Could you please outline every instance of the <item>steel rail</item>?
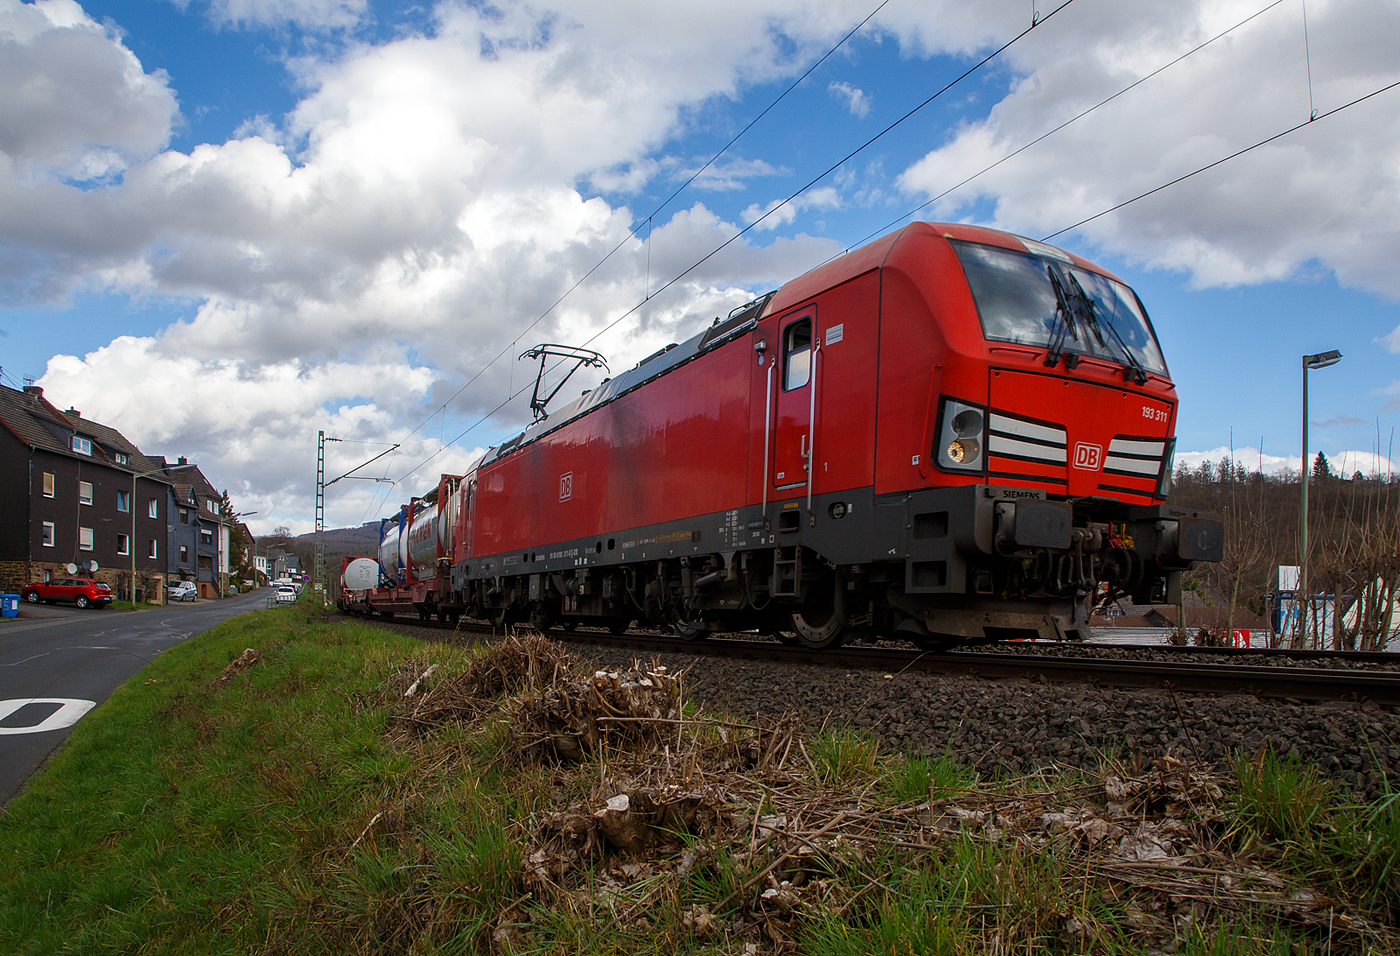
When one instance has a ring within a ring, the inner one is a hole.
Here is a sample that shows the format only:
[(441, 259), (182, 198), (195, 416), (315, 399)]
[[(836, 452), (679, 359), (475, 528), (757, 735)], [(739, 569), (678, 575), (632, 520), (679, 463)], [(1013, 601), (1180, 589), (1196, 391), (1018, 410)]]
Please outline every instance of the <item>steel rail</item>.
[[(1076, 658), (1052, 655), (960, 650), (943, 653), (924, 653), (896, 648), (848, 647), (816, 651), (759, 639), (714, 638), (696, 641), (653, 634), (613, 635), (605, 631), (552, 629), (546, 635), (562, 642), (634, 651), (639, 654), (674, 653), (890, 672), (914, 671), (1002, 679), (1044, 680), (1056, 683), (1091, 683), (1106, 686), (1165, 690), (1195, 694), (1244, 695), (1302, 701), (1363, 700), (1386, 706), (1400, 706), (1400, 672), (1290, 666)], [(502, 634), (502, 628), (466, 623), (456, 625), (404, 620), (403, 625), (477, 635)], [(1049, 645), (1091, 647), (1106, 645)], [(1142, 645), (1117, 645), (1137, 649)]]

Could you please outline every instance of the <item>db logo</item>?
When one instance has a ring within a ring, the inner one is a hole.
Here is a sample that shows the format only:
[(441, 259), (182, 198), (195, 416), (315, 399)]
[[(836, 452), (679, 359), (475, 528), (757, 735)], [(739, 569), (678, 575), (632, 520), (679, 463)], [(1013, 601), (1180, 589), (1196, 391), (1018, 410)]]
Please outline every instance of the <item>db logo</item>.
[(1101, 467), (1103, 451), (1101, 446), (1085, 443), (1079, 443), (1075, 444), (1073, 466), (1078, 469), (1095, 471)]
[(569, 500), (572, 495), (572, 491), (573, 477), (571, 472), (561, 474), (559, 482), (559, 498), (560, 502)]

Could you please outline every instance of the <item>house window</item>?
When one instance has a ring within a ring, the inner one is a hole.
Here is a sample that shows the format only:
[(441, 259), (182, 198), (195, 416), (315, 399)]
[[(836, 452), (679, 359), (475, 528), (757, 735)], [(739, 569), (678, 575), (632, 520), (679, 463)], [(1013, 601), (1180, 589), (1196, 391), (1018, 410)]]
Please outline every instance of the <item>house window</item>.
[(117, 500), (117, 511), (125, 513), (130, 512), (130, 493), (119, 489), (116, 494)]
[(92, 456), (92, 444), (91, 440), (73, 435), (70, 440), (70, 446), (71, 450), (88, 456)]
[(93, 485), (89, 482), (79, 481), (79, 498), (80, 504), (87, 505), (92, 505), (93, 501)]
[(200, 540), (201, 544), (212, 546), (213, 542), (213, 534), (211, 529), (205, 528), (200, 528)]
[(217, 507), (215, 499), (206, 499), (206, 507), (211, 514), (217, 514)]
[(179, 559), (181, 564), (188, 564), (189, 560), (188, 553), (188, 546), (181, 545), (179, 551)]
[(198, 561), (199, 569), (202, 570), (213, 571), (213, 560), (211, 556), (199, 556)]
[(55, 478), (54, 474), (45, 472), (43, 475), (43, 496), (49, 498), (55, 497)]
[(149, 539), (148, 544), (148, 558), (153, 559), (158, 558), (158, 545), (156, 539)]
[(121, 555), (130, 555), (130, 538), (128, 534), (122, 533), (118, 533), (117, 538), (117, 553)]
[(47, 583), (52, 580), (52, 571), (46, 568), (43, 572), (43, 581)]
[(129, 461), (128, 455), (126, 453), (116, 452), (114, 455), (114, 459), (117, 464), (127, 465)]
[(45, 547), (55, 547), (55, 523), (46, 521), (42, 523), (43, 540), (42, 543)]
[(79, 549), (85, 551), (93, 551), (93, 530), (90, 528), (79, 527)]
[(153, 498), (148, 500), (148, 517), (153, 518), (159, 518), (158, 500)]
[(179, 511), (179, 516), (181, 524), (188, 524), (189, 522), (190, 513), (188, 509), (182, 508)]

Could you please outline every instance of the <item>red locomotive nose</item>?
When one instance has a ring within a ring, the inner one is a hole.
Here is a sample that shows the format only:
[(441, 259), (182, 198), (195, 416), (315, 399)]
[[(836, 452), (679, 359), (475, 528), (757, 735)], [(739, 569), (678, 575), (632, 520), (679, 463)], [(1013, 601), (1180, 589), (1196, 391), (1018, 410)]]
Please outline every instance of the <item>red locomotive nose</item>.
[(1106, 496), (1149, 503), (1157, 493), (1165, 470), (1170, 475), (1171, 429), (1174, 407), (1170, 401), (1136, 388), (1127, 388), (1108, 364), (1084, 360), (1063, 377), (1030, 370), (993, 369), (990, 374), (989, 470), (998, 480), (1035, 482), (1071, 497)]

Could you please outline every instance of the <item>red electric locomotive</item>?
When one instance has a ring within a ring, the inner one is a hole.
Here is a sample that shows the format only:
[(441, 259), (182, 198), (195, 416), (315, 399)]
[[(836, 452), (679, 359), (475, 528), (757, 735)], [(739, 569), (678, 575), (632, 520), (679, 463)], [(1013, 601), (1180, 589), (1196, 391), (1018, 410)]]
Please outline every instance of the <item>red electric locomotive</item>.
[(419, 611), (563, 624), (671, 623), (685, 637), (720, 630), (764, 630), (813, 647), (833, 646), (851, 634), (901, 636), (927, 647), (1019, 637), (1081, 637), (1087, 600), (1104, 586), (1142, 603), (1174, 602), (1182, 569), (1223, 556), (1219, 522), (1166, 506), (1177, 398), (1145, 309), (1127, 284), (1093, 264), (1050, 245), (968, 225), (915, 223), (804, 275), (587, 393), (486, 454), (466, 477), (445, 479), (430, 503), (405, 508), (387, 537), (423, 537), (422, 562), (400, 559), (389, 575), (421, 575)]

